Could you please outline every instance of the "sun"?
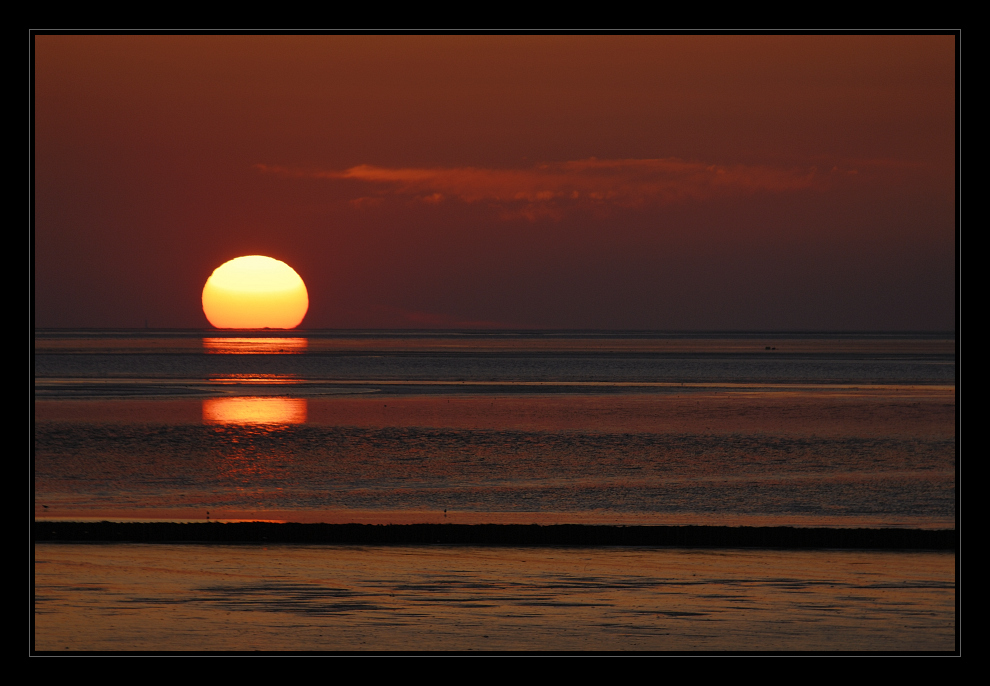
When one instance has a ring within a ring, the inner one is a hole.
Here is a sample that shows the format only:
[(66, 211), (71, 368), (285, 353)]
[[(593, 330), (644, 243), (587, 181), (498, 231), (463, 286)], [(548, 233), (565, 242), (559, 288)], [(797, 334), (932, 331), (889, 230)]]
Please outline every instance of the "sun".
[(252, 255), (239, 257), (226, 262), (215, 270), (205, 284), (202, 295), (203, 310), (210, 323), (216, 328), (229, 329), (293, 329), (301, 323), (309, 307), (308, 292), (302, 279), (290, 266), (278, 260), (266, 256)]

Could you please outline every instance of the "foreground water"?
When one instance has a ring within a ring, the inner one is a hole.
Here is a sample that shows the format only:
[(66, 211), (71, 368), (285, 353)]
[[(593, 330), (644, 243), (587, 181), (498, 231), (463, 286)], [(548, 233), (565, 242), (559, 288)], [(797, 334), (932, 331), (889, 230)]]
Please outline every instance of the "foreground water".
[[(379, 522), (669, 524), (947, 528), (955, 527), (955, 356), (951, 335), (678, 335), (593, 333), (407, 333), (313, 332), (289, 338), (257, 333), (223, 336), (207, 332), (38, 332), (35, 339), (35, 514), (36, 518)], [(247, 649), (274, 645), (261, 636), (286, 636), (286, 648), (454, 649), (459, 648), (948, 650), (954, 627), (952, 554), (860, 553), (849, 569), (871, 570), (863, 578), (816, 576), (822, 565), (848, 559), (833, 551), (768, 553), (758, 575), (733, 566), (757, 553), (689, 553), (685, 551), (558, 551), (557, 565), (597, 569), (588, 591), (610, 597), (582, 606), (539, 561), (547, 552), (473, 549), (282, 548), (268, 557), (251, 548), (37, 545), (37, 649)], [(387, 606), (368, 599), (332, 611), (335, 584), (311, 576), (345, 558), (354, 583), (373, 568), (395, 568), (394, 576), (373, 576), (365, 592), (380, 598), (387, 589), (434, 588), (396, 615), (407, 618), (389, 626)], [(243, 589), (230, 581), (183, 584), (183, 565), (212, 554), (246, 575)], [(453, 614), (426, 612), (449, 643), (416, 643), (409, 607), (438, 607), (450, 599), (440, 589), (458, 588)], [(682, 615), (665, 614), (668, 582), (686, 583), (703, 557), (706, 578)], [(218, 628), (247, 615), (252, 628), (197, 644), (199, 620)], [(451, 586), (430, 586), (421, 565), (438, 561), (465, 576)], [(735, 620), (732, 607), (754, 610), (765, 631)], [(335, 616), (333, 627), (316, 623), (285, 633), (302, 616)], [(113, 568), (130, 579), (86, 581)], [(142, 568), (165, 596), (151, 600)], [(365, 637), (326, 642), (324, 630)], [(289, 558), (311, 571), (282, 574)], [(883, 567), (897, 578), (868, 581)], [(75, 573), (80, 596), (66, 596)]]
[(329, 650), (696, 651), (952, 651), (955, 646), (954, 555), (928, 552), (624, 549), (424, 547), (161, 545), (36, 545), (36, 648), (43, 651), (202, 650)]

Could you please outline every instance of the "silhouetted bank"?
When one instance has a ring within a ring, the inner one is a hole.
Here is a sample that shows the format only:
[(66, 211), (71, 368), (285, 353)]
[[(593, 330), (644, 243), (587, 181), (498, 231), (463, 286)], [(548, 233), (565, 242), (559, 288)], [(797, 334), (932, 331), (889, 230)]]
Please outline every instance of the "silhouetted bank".
[(787, 527), (524, 525), (472, 525), (438, 524), (388, 525), (272, 523), (260, 522), (229, 523), (119, 523), (105, 522), (35, 522), (33, 529), (34, 542), (289, 543), (393, 545), (562, 546), (636, 546), (823, 549), (830, 548), (956, 550), (956, 530), (799, 528)]

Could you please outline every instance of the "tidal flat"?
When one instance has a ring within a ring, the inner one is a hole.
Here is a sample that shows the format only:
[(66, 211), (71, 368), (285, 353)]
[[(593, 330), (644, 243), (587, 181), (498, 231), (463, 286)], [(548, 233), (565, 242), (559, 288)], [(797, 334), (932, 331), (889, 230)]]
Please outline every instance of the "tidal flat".
[(950, 552), (738, 550), (734, 549), (400, 546), (153, 544), (40, 544), (35, 545), (35, 651), (676, 651), (952, 651), (955, 647), (955, 555)]
[(558, 333), (306, 333), (290, 339), (190, 331), (162, 332), (81, 331), (36, 334), (34, 430), (34, 650), (39, 651), (818, 651), (943, 652), (956, 650), (956, 554), (951, 550), (865, 549), (830, 542), (813, 549), (741, 548), (739, 542), (703, 549), (675, 542), (577, 548), (564, 545), (367, 545), (368, 541), (193, 543), (183, 538), (157, 543), (44, 541), (50, 522), (185, 522), (197, 527), (248, 521), (307, 525), (741, 527), (927, 532), (955, 537), (958, 517), (954, 338), (950, 335)]

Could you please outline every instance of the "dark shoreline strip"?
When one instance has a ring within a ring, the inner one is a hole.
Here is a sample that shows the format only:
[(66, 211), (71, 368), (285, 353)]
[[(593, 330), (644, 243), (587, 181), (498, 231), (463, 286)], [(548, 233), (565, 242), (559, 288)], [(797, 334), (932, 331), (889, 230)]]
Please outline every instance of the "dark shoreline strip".
[(34, 522), (32, 534), (34, 542), (251, 543), (292, 543), (382, 545), (564, 546), (644, 546), (677, 547), (821, 549), (837, 548), (919, 550), (957, 550), (956, 530), (799, 528), (785, 527), (531, 525), (494, 525), (420, 524), (396, 525), (268, 523), (264, 522), (223, 523), (121, 523), (105, 522)]

